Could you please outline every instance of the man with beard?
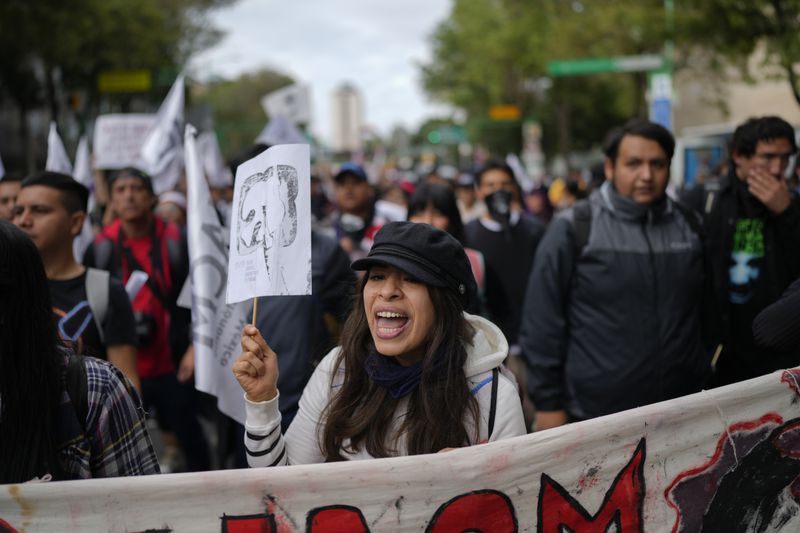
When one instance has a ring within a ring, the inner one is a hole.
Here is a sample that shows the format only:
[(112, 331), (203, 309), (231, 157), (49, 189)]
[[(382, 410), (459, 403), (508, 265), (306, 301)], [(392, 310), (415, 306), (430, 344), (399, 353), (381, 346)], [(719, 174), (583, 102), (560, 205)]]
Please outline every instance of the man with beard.
[(701, 316), (702, 310), (703, 260), (698, 217), (671, 200), (665, 194), (675, 142), (669, 131), (654, 123), (636, 120), (611, 133), (605, 147), (605, 183), (586, 200), (580, 201), (553, 220), (538, 251), (527, 289), (520, 344), (529, 370), (528, 390), (536, 408), (536, 429), (546, 429), (572, 421), (596, 417), (700, 391), (710, 369), (702, 341)]

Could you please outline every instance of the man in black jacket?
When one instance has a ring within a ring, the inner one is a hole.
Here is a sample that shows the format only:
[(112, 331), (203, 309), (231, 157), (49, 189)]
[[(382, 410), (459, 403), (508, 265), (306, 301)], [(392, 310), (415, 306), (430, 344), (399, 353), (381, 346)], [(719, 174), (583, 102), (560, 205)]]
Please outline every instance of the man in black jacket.
[(751, 327), (754, 318), (762, 309), (777, 300), (790, 283), (800, 275), (800, 199), (791, 193), (784, 175), (792, 155), (796, 152), (795, 133), (791, 125), (776, 116), (749, 119), (735, 130), (731, 144), (731, 162), (729, 174), (688, 191), (682, 199), (703, 215), (706, 255), (713, 284), (714, 302), (706, 319), (710, 326), (709, 345), (721, 347), (715, 382), (721, 386), (799, 364), (794, 358), (771, 353), (756, 345)]
[(708, 359), (704, 354), (700, 324), (703, 266), (698, 217), (671, 201), (665, 194), (674, 147), (674, 137), (662, 126), (635, 119), (611, 134), (606, 144), (604, 168), (607, 180), (588, 200), (580, 201), (552, 222), (537, 252), (527, 289), (520, 339), (529, 372), (528, 389), (537, 410), (536, 429), (547, 429), (570, 421), (591, 418), (699, 391), (708, 373)]

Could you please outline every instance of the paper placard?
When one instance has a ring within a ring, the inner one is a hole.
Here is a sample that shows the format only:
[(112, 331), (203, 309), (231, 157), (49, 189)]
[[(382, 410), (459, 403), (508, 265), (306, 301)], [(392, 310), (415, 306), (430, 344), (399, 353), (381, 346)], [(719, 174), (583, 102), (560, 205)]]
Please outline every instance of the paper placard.
[(149, 132), (154, 126), (155, 114), (110, 114), (100, 116), (96, 119), (94, 132), (93, 143), (95, 160), (93, 167), (103, 169), (119, 169), (136, 165), (139, 159), (139, 154), (145, 139)]
[(310, 149), (308, 145), (291, 144), (274, 146), (238, 167), (235, 184), (230, 239), (229, 270), (226, 303), (234, 303), (260, 296), (289, 295), (311, 295)]

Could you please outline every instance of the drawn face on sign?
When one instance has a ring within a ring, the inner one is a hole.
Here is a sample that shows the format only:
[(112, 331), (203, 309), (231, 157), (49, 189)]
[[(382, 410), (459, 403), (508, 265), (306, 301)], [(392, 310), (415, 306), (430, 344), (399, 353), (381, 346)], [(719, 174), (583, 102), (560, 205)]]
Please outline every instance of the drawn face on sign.
[(237, 211), (237, 249), (240, 255), (248, 255), (259, 250), (263, 252), (268, 272), (270, 267), (269, 252), (277, 242), (278, 246), (287, 247), (294, 243), (297, 233), (297, 213), (296, 200), (298, 192), (298, 175), (295, 167), (284, 165), (267, 168), (265, 172), (252, 175), (247, 177), (242, 187), (242, 191)]

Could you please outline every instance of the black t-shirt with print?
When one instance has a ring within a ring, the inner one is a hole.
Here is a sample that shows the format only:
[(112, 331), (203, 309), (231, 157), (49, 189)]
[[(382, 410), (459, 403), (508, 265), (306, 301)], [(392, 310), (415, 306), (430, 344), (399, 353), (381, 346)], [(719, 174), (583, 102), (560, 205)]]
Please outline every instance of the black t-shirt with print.
[(113, 276), (109, 278), (109, 302), (103, 326), (105, 343), (101, 342), (87, 298), (86, 285), (86, 271), (82, 274), (69, 280), (48, 280), (51, 294), (54, 315), (59, 336), (70, 344), (76, 353), (107, 359), (105, 346), (126, 345), (136, 345), (135, 320), (130, 302), (121, 282)]

